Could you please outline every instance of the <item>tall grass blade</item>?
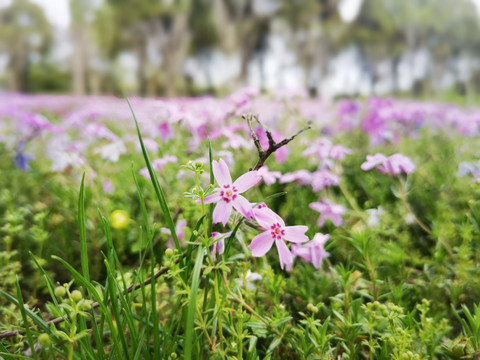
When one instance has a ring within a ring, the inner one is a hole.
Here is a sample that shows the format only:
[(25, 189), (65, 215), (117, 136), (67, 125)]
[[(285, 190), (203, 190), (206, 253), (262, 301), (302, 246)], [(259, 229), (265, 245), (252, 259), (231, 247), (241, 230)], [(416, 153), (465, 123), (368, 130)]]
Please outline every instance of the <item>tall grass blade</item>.
[[(181, 252), (182, 248), (178, 239), (176, 232), (174, 223), (162, 188), (159, 182), (155, 172), (153, 168), (147, 151), (145, 147), (138, 123), (138, 122), (132, 107), (128, 98), (127, 97), (127, 101), (133, 116), (135, 122), (137, 133), (140, 143), (142, 151), (150, 176), (154, 189), (162, 211), (164, 215), (168, 228), (169, 228), (176, 247), (179, 252)], [(180, 263), (180, 267), (183, 267), (183, 261), (181, 258)]]
[(16, 287), (17, 291), (18, 305), (20, 309), (23, 322), (28, 341), (32, 354), (33, 358), (36, 359), (38, 358), (35, 349), (35, 344), (33, 340), (32, 333), (28, 324), (27, 316), (27, 312), (24, 303), (18, 278), (18, 276), (16, 276)]
[(85, 220), (85, 215), (84, 192), (84, 187), (85, 173), (83, 173), (78, 201), (78, 222), (80, 233), (81, 264), (83, 276), (88, 280), (90, 280), (88, 262), (88, 257), (86, 237)]
[(204, 254), (204, 250), (201, 245), (197, 250), (197, 255), (194, 268), (192, 277), (192, 281), (190, 289), (190, 293), (186, 323), (186, 327), (184, 341), (185, 346), (184, 349), (184, 359), (188, 360), (192, 359), (192, 353), (194, 342), (194, 321), (196, 309), (197, 292), (198, 290), (200, 279), (200, 273), (203, 261)]

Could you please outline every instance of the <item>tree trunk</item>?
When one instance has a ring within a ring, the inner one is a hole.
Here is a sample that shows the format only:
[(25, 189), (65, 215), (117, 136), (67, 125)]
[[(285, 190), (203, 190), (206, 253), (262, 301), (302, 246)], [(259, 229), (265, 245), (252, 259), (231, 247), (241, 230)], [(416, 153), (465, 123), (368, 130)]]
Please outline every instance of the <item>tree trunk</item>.
[(84, 30), (80, 24), (73, 24), (71, 33), (73, 45), (72, 66), (72, 73), (73, 77), (72, 90), (75, 95), (84, 95), (86, 92), (86, 67), (85, 46), (86, 38)]

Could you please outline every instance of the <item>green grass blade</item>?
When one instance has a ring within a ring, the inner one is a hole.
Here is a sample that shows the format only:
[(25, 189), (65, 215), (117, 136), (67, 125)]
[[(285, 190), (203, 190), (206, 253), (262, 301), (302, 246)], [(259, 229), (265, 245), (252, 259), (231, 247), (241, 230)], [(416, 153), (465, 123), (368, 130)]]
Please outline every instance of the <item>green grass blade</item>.
[(192, 277), (192, 281), (190, 289), (190, 295), (187, 314), (185, 335), (184, 342), (185, 346), (184, 351), (184, 359), (188, 360), (192, 359), (192, 353), (194, 342), (194, 321), (196, 309), (196, 305), (197, 295), (200, 279), (200, 274), (204, 256), (204, 250), (201, 245), (197, 250), (197, 255), (194, 268)]
[(78, 201), (78, 222), (80, 233), (81, 264), (83, 276), (88, 280), (90, 280), (89, 270), (88, 265), (88, 257), (86, 237), (85, 220), (85, 214), (84, 191), (84, 187), (85, 173), (83, 173)]
[[(159, 357), (160, 346), (159, 329), (158, 330), (159, 322), (158, 324), (157, 302), (156, 281), (154, 276), (155, 272), (155, 262), (152, 260), (151, 265), (150, 276), (152, 279), (150, 286), (151, 315), (153, 324), (154, 324), (153, 330), (154, 344), (154, 359), (158, 359)], [(150, 247), (152, 255), (154, 254), (153, 249), (153, 242)]]
[(35, 349), (35, 344), (33, 340), (32, 334), (27, 320), (27, 312), (24, 303), (18, 278), (18, 276), (16, 276), (16, 283), (18, 302), (18, 306), (20, 309), (24, 327), (27, 337), (28, 342), (32, 353), (33, 358), (36, 359), (38, 358)]
[[(215, 179), (214, 178), (212, 163), (213, 161), (213, 155), (211, 143), (210, 138), (208, 140), (209, 166), (210, 184), (214, 184)], [(214, 205), (215, 204), (211, 203), (208, 208), (208, 236), (211, 237), (213, 224), (213, 215)]]
[(228, 259), (229, 252), (234, 239), (238, 230), (240, 226), (243, 222), (244, 218), (243, 217), (235, 227), (227, 241), (225, 246), (224, 257), (226, 259)]
[(145, 201), (135, 173), (134, 167), (132, 162), (131, 169), (132, 173), (135, 185), (136, 185), (137, 192), (141, 208), (144, 221), (145, 228), (147, 232), (147, 242), (150, 242), (152, 237), (152, 233), (151, 228), (149, 224), (148, 213), (146, 207)]
[[(175, 227), (166, 199), (165, 195), (161, 186), (159, 182), (156, 174), (153, 168), (147, 151), (145, 147), (138, 123), (134, 111), (127, 97), (127, 101), (133, 116), (142, 151), (151, 179), (155, 192), (165, 219), (167, 225), (170, 230), (173, 239), (176, 247), (180, 253), (182, 249), (176, 233)], [(183, 267), (183, 261), (181, 258), (180, 263), (180, 267)]]
[[(117, 296), (122, 297), (121, 291), (117, 292), (118, 288), (119, 288), (114, 275), (113, 269), (109, 266), (109, 262), (106, 258), (104, 262), (107, 269), (107, 274), (109, 290), (111, 301), (110, 302), (114, 318), (115, 318), (117, 323), (120, 327), (120, 330), (118, 331), (118, 335), (124, 351), (124, 355), (127, 360), (131, 359), (130, 358), (128, 351), (127, 341), (126, 341), (124, 333), (122, 330), (123, 328), (123, 323), (121, 315), (118, 307)], [(113, 254), (111, 256), (113, 259)]]
[[(41, 328), (45, 332), (50, 334), (52, 331), (45, 321), (38, 315), (33, 311), (28, 308), (24, 308), (24, 310), (25, 314), (33, 320), (35, 324)], [(23, 304), (23, 296), (22, 299), (18, 298), (18, 299), (7, 293), (1, 290), (0, 289), (0, 294), (13, 304), (18, 307), (22, 310), (21, 304)], [(17, 291), (18, 293), (18, 288)]]

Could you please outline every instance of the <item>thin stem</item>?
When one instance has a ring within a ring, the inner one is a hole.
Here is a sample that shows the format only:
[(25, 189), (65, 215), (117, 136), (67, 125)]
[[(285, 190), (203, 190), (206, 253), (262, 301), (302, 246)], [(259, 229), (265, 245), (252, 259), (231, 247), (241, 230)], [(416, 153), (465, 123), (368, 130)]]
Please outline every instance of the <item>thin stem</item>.
[(402, 203), (406, 209), (412, 216), (415, 221), (424, 231), (430, 235), (432, 235), (432, 231), (419, 219), (418, 218), (415, 214), (406, 200), (406, 194), (404, 193), (402, 193), (400, 197), (400, 199), (402, 202)]
[(211, 340), (211, 339), (205, 326), (206, 325), (201, 312), (200, 311), (198, 307), (196, 307), (196, 309), (197, 315), (202, 325), (202, 329), (206, 337), (207, 342), (209, 346), (209, 347), (212, 351), (215, 350), (215, 347)]
[(273, 332), (278, 336), (280, 337), (282, 336), (280, 332), (271, 326), (271, 324), (264, 318), (259, 314), (242, 299), (236, 296), (231, 290), (228, 285), (228, 283), (223, 272), (222, 271), (221, 275), (227, 291), (232, 298), (244, 308), (253, 315), (255, 316), (261, 321)]
[(220, 346), (222, 351), (222, 353), (224, 348), (223, 339), (222, 315), (223, 310), (222, 305), (223, 305), (220, 300), (219, 288), (218, 281), (218, 271), (219, 270), (215, 269), (214, 274), (214, 285), (215, 297), (216, 305), (218, 312), (218, 327), (220, 342)]

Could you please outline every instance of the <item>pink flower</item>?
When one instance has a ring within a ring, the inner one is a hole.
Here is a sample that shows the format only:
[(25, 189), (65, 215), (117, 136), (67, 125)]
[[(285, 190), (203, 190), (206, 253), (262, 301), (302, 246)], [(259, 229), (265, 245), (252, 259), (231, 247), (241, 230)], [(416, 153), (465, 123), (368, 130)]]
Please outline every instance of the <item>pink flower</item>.
[(280, 184), (289, 183), (295, 181), (302, 185), (311, 184), (312, 180), (312, 173), (306, 170), (302, 169), (291, 173), (286, 173), (281, 176), (279, 180)]
[(216, 232), (212, 232), (212, 238), (214, 242), (210, 247), (210, 253), (213, 260), (217, 259), (216, 258), (216, 254), (222, 255), (224, 253), (225, 249), (225, 239), (226, 237), (230, 237), (232, 232), (226, 233), (224, 234)]
[(362, 164), (361, 167), (362, 170), (366, 171), (370, 170), (375, 167), (385, 164), (387, 157), (382, 154), (378, 153), (374, 155), (367, 155), (366, 159), (368, 160)]
[(383, 166), (379, 166), (378, 169), (380, 172), (394, 175), (398, 175), (402, 173), (410, 174), (414, 171), (416, 167), (410, 158), (401, 154), (397, 153), (389, 157)]
[(325, 223), (325, 219), (330, 219), (335, 226), (339, 226), (343, 223), (343, 219), (342, 215), (346, 213), (346, 209), (341, 205), (331, 203), (328, 199), (322, 199), (318, 202), (310, 203), (309, 207), (314, 210), (320, 212), (320, 216), (318, 220), (318, 226), (322, 227)]
[(296, 226), (286, 226), (282, 218), (273, 212), (273, 216), (269, 216), (265, 212), (264, 216), (258, 216), (256, 219), (260, 226), (265, 231), (254, 238), (248, 248), (252, 250), (252, 256), (257, 257), (262, 257), (269, 251), (275, 241), (282, 270), (286, 265), (287, 270), (291, 269), (293, 265), (293, 256), (284, 241), (285, 240), (295, 243), (302, 243), (308, 241), (308, 238), (305, 234), (309, 227), (300, 225)]
[(270, 186), (271, 185), (275, 183), (277, 179), (281, 177), (282, 175), (280, 172), (276, 171), (270, 172), (267, 166), (262, 166), (258, 171), (258, 173), (263, 179), (266, 184)]
[(339, 176), (334, 174), (325, 168), (324, 170), (319, 170), (313, 173), (311, 182), (313, 190), (314, 191), (316, 192), (325, 187), (336, 186), (340, 183), (340, 178)]
[[(152, 167), (155, 171), (160, 172), (162, 172), (165, 165), (169, 163), (174, 163), (178, 161), (177, 156), (167, 155), (163, 157), (152, 161)], [(147, 167), (145, 167), (138, 172), (148, 180), (150, 180), (150, 175)]]
[(316, 269), (320, 269), (323, 259), (329, 256), (329, 253), (325, 251), (324, 246), (325, 242), (330, 238), (330, 234), (324, 234), (318, 233), (314, 236), (313, 240), (305, 244), (300, 245), (298, 244), (292, 244), (292, 254), (301, 258), (306, 261), (311, 263)]
[(416, 167), (410, 158), (399, 153), (392, 155), (387, 158), (384, 154), (367, 155), (367, 161), (362, 164), (361, 167), (362, 170), (367, 171), (375, 167), (381, 172), (385, 174), (398, 175), (402, 173), (409, 174), (413, 172)]
[(168, 142), (169, 139), (173, 138), (173, 131), (171, 125), (167, 122), (163, 122), (158, 126), (158, 130), (164, 142)]
[[(252, 206), (241, 194), (261, 181), (261, 178), (257, 171), (251, 171), (240, 176), (233, 184), (229, 170), (224, 160), (220, 158), (219, 162), (213, 160), (212, 164), (214, 176), (219, 186), (214, 193), (208, 196), (204, 199), (204, 204), (217, 203), (213, 213), (213, 220), (214, 224), (221, 223), (225, 226), (231, 214), (233, 207), (249, 220), (252, 216)], [(196, 203), (200, 203), (199, 199)]]
[(332, 159), (339, 160), (344, 160), (345, 156), (352, 153), (352, 150), (341, 145), (334, 145), (330, 150), (330, 154), (329, 154)]
[[(181, 220), (176, 223), (175, 227), (175, 231), (177, 235), (177, 237), (181, 246), (185, 246), (185, 244), (183, 240), (184, 236), (184, 231), (187, 226), (187, 221), (185, 220)], [(174, 249), (175, 247), (174, 241), (172, 237), (170, 237), (167, 244), (167, 248)], [(162, 233), (171, 235), (171, 232), (169, 228), (161, 228), (160, 231)]]

